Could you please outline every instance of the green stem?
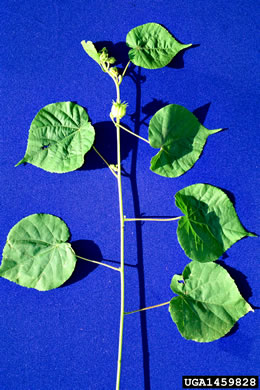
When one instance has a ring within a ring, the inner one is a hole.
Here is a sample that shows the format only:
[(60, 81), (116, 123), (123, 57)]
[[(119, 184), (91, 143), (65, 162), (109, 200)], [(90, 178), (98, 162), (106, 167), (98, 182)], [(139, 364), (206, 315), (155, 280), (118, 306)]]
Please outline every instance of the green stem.
[(117, 178), (117, 175), (111, 167), (110, 165), (105, 159), (98, 151), (93, 145), (94, 152), (95, 151), (98, 155), (108, 167), (114, 176)]
[[(120, 222), (120, 240), (121, 244), (120, 249), (120, 259), (121, 281), (121, 297), (120, 320), (119, 339), (118, 352), (117, 375), (116, 390), (119, 390), (120, 386), (121, 365), (122, 357), (123, 336), (124, 314), (124, 255), (124, 223), (123, 204), (122, 195), (121, 172), (121, 163), (120, 140), (120, 129), (117, 125), (117, 154), (118, 176), (118, 190), (119, 200)], [(117, 119), (117, 124), (119, 124), (121, 120)]]
[[(118, 117), (115, 125), (117, 133), (117, 161), (118, 171), (117, 175), (118, 189), (119, 209), (120, 219), (120, 273), (121, 295), (120, 316), (119, 339), (118, 350), (117, 373), (116, 386), (116, 390), (119, 390), (120, 386), (121, 368), (122, 354), (123, 338), (124, 314), (124, 308), (125, 304), (124, 299), (125, 294), (124, 292), (125, 288), (124, 279), (124, 224), (123, 201), (122, 191), (121, 168), (121, 155), (120, 132), (120, 120)], [(116, 86), (117, 96), (117, 102), (120, 103), (120, 91), (118, 81), (114, 80)]]
[(124, 221), (153, 221), (163, 221), (163, 222), (178, 220), (182, 217), (180, 215), (179, 217), (167, 218), (125, 218)]
[[(120, 225), (120, 273), (121, 295), (120, 316), (119, 339), (118, 350), (117, 373), (116, 386), (116, 390), (119, 390), (120, 386), (121, 366), (122, 356), (123, 336), (124, 314), (125, 314), (124, 309), (125, 304), (124, 299), (124, 288), (125, 290), (124, 280), (124, 221), (123, 204), (121, 172), (122, 171), (121, 164), (120, 126), (120, 120), (118, 117), (116, 123), (114, 121), (112, 117), (110, 116), (116, 128), (117, 134), (117, 172), (118, 194), (119, 203)], [(120, 88), (119, 86), (122, 80), (120, 80), (111, 74), (107, 68), (106, 71), (115, 83), (117, 97), (116, 102), (121, 103), (120, 96)]]
[(127, 132), (136, 137), (144, 141), (150, 145), (150, 142), (148, 140), (133, 132), (120, 124), (116, 124), (113, 119), (111, 116), (111, 118), (112, 120), (116, 127), (117, 126), (118, 126)]
[(131, 314), (147, 310), (155, 308), (166, 305), (170, 304), (170, 301), (166, 302), (152, 306), (148, 307), (133, 311), (129, 312), (125, 312), (125, 315)]
[(127, 70), (129, 65), (130, 65), (131, 61), (129, 61), (126, 66), (122, 74), (122, 78), (123, 78)]
[(120, 268), (111, 266), (104, 263), (98, 261), (92, 260), (76, 255), (76, 257), (86, 261), (89, 262), (96, 264), (101, 265), (108, 268), (115, 270), (120, 272)]

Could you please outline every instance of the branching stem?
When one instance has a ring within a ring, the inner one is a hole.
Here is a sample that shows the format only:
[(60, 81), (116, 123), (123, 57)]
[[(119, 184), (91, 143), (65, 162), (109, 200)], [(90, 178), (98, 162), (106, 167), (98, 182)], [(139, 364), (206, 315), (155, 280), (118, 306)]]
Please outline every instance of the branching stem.
[(166, 302), (152, 306), (148, 307), (133, 311), (129, 312), (125, 312), (125, 315), (131, 314), (139, 312), (144, 311), (155, 308), (166, 305), (170, 304), (170, 301), (169, 301), (167, 302)]

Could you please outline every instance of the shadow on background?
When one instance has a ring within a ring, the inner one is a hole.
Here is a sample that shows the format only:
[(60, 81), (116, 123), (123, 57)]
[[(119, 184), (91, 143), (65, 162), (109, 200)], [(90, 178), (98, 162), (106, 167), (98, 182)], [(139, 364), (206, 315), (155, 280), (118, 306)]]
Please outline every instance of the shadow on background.
[(193, 113), (197, 118), (201, 124), (204, 124), (207, 115), (210, 107), (211, 106), (211, 102), (208, 103), (204, 105), (199, 107), (193, 111)]
[(110, 41), (98, 41), (94, 43), (94, 44), (97, 50), (98, 51), (99, 51), (105, 47), (106, 47), (108, 51), (109, 57), (114, 57), (116, 60), (115, 66), (121, 65), (125, 66), (128, 62), (129, 61), (128, 54), (129, 49), (124, 41), (114, 44)]
[[(98, 151), (106, 160), (110, 164), (117, 164), (117, 141), (116, 130), (114, 124), (110, 121), (103, 121), (105, 122), (100, 122), (93, 125), (95, 129), (95, 139), (94, 146)], [(85, 156), (84, 165), (78, 170), (89, 170), (107, 168), (107, 166), (94, 150), (93, 147)], [(138, 142), (138, 139), (129, 134), (125, 131), (121, 131), (121, 141), (122, 145), (121, 156), (122, 161), (126, 159), (136, 143)], [(124, 125), (122, 121), (122, 125)]]
[[(137, 263), (139, 286), (139, 307), (142, 308), (146, 307), (146, 297), (145, 286), (144, 265), (142, 231), (142, 225), (136, 222), (136, 233), (137, 255)], [(147, 321), (146, 312), (140, 312), (141, 333), (142, 339), (143, 361), (144, 383), (144, 389), (151, 390), (150, 375), (150, 368), (149, 349), (147, 327)], [(134, 133), (139, 134), (142, 123), (141, 120), (141, 86), (146, 80), (141, 74), (141, 68), (139, 67), (135, 73), (133, 66), (129, 68), (129, 74), (136, 87), (136, 109), (135, 113), (131, 115), (131, 119), (134, 124)], [(133, 198), (134, 214), (137, 219), (141, 214), (140, 204), (137, 184), (136, 180), (137, 162), (138, 143), (137, 142), (133, 149), (132, 154), (131, 169), (129, 179), (130, 177)], [(146, 104), (146, 118), (149, 118), (149, 110), (154, 109), (154, 105), (147, 108)], [(154, 104), (158, 104), (156, 100)]]
[[(159, 100), (155, 98), (153, 98), (153, 100), (145, 105), (142, 109), (142, 113), (146, 115), (141, 120), (139, 115), (139, 120), (138, 122), (139, 130), (142, 125), (149, 127), (149, 123), (146, 121), (150, 118), (158, 111), (162, 108), (169, 104), (168, 102), (164, 102), (163, 100)], [(136, 112), (130, 115), (131, 122), (135, 123), (136, 121)], [(145, 82), (146, 78), (140, 77), (140, 82), (143, 83)]]
[(188, 48), (184, 49), (177, 54), (173, 59), (167, 66), (170, 68), (177, 69), (183, 69), (184, 67), (184, 56), (185, 52), (193, 48), (200, 46), (199, 44), (194, 44)]
[[(78, 240), (71, 243), (71, 245), (76, 254), (77, 255), (89, 259), (98, 261), (102, 261), (102, 254), (99, 248), (93, 241), (89, 240)], [(91, 263), (81, 259), (77, 259), (76, 267), (72, 275), (67, 282), (66, 282), (60, 287), (65, 287), (78, 282), (86, 277), (90, 273), (96, 269), (99, 265)]]

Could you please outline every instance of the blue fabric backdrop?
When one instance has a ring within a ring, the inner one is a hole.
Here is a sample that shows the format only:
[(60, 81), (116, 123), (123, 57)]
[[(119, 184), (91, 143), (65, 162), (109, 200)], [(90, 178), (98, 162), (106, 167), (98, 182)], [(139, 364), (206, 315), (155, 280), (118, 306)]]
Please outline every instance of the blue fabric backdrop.
[[(123, 178), (124, 203), (126, 216), (174, 216), (180, 213), (174, 203), (174, 194), (181, 188), (196, 183), (209, 183), (228, 191), (243, 225), (249, 230), (260, 233), (257, 217), (259, 206), (257, 175), (259, 148), (259, 115), (257, 86), (257, 36), (258, 6), (256, 1), (197, 0), (117, 1), (48, 0), (26, 1), (3, 0), (1, 4), (1, 24), (0, 177), (0, 245), (2, 251), (10, 228), (25, 216), (39, 212), (54, 214), (64, 219), (70, 229), (73, 248), (80, 255), (94, 259), (119, 260), (119, 221), (117, 188), (115, 178), (93, 152), (88, 153), (84, 166), (77, 171), (65, 174), (51, 174), (30, 165), (13, 167), (24, 155), (30, 123), (40, 108), (50, 103), (70, 100), (86, 107), (97, 132), (97, 146), (111, 162), (115, 162), (115, 131), (109, 121), (110, 104), (115, 97), (114, 84), (84, 52), (80, 44), (82, 39), (108, 44), (125, 66), (127, 61), (125, 36), (134, 26), (149, 22), (163, 23), (181, 42), (199, 45), (179, 56), (166, 68), (151, 71), (134, 67), (134, 77), (126, 77), (122, 85), (122, 99), (129, 101), (128, 113), (123, 122), (142, 136), (147, 138), (147, 124), (156, 110), (169, 103), (178, 103), (195, 112), (209, 129), (224, 127), (229, 129), (209, 138), (202, 157), (188, 173), (176, 179), (166, 179), (149, 171), (149, 164), (154, 152), (148, 145), (127, 134), (122, 135), (123, 168), (131, 175)], [(91, 266), (79, 260), (75, 274), (63, 287), (45, 293), (21, 287), (4, 279), (0, 279), (0, 390), (111, 390), (115, 385), (120, 300), (119, 274), (100, 266)], [(181, 338), (165, 307), (126, 317), (125, 326), (122, 371), (122, 390), (181, 390), (182, 375), (256, 375), (259, 367), (259, 311), (245, 315), (226, 337), (212, 343), (200, 344)], [(189, 261), (177, 242), (175, 222), (161, 223), (127, 224), (126, 229), (126, 311), (171, 300), (170, 282), (173, 274), (180, 273)], [(259, 265), (257, 253), (259, 238), (247, 238), (234, 245), (220, 260), (235, 280), (243, 296), (254, 306), (259, 305)]]

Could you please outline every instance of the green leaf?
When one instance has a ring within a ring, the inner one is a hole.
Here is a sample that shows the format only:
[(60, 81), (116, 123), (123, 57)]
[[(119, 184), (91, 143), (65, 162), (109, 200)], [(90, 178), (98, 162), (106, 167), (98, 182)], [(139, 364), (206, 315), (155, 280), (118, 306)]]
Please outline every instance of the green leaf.
[(192, 262), (186, 266), (182, 275), (175, 275), (172, 280), (171, 285), (173, 292), (179, 295), (170, 301), (169, 309), (172, 319), (176, 324), (183, 337), (189, 340), (193, 340), (199, 342), (210, 342), (218, 339), (227, 334), (236, 322), (248, 312), (253, 310), (240, 294), (238, 289), (234, 281), (223, 267), (215, 263), (200, 264), (196, 262)]
[(188, 110), (184, 107), (174, 104), (170, 104), (157, 111), (150, 121), (149, 128), (149, 139), (151, 147), (161, 150), (152, 158), (150, 169), (157, 174), (171, 178), (180, 176), (189, 170), (195, 163), (199, 159), (208, 136), (222, 130), (223, 129), (209, 130), (199, 123), (198, 119)]
[(63, 173), (75, 170), (82, 166), (84, 162), (84, 156), (90, 149), (94, 141), (95, 133), (94, 129), (84, 108), (72, 102), (60, 102), (47, 105), (39, 111), (32, 123), (30, 128), (27, 149), (24, 157), (16, 166), (25, 163), (29, 163), (50, 172)]
[(100, 56), (95, 47), (93, 43), (94, 42), (88, 41), (86, 42), (84, 39), (82, 42), (81, 40), (81, 45), (82, 45), (86, 53), (95, 61), (100, 65)]
[(63, 284), (71, 275), (76, 265), (76, 256), (70, 244), (66, 242), (70, 235), (67, 225), (59, 218), (49, 214), (33, 214), (19, 221), (10, 231), (8, 235), (6, 244), (3, 251), (3, 257), (0, 269), (0, 276), (16, 283), (22, 286), (44, 291), (56, 288)]
[(177, 234), (179, 242), (188, 257), (199, 262), (207, 262), (216, 260), (229, 248), (236, 242), (242, 238), (248, 236), (256, 236), (246, 231), (241, 224), (235, 210), (233, 205), (227, 195), (220, 189), (208, 184), (194, 184), (183, 189), (175, 194), (176, 206), (185, 214), (178, 222)]
[(143, 67), (143, 68), (152, 69), (162, 68), (170, 63), (176, 54), (182, 50), (193, 45), (188, 43), (187, 45), (179, 43), (164, 27), (156, 23), (148, 23), (134, 28), (127, 34), (126, 43), (131, 49), (129, 52), (129, 58), (135, 65)]

